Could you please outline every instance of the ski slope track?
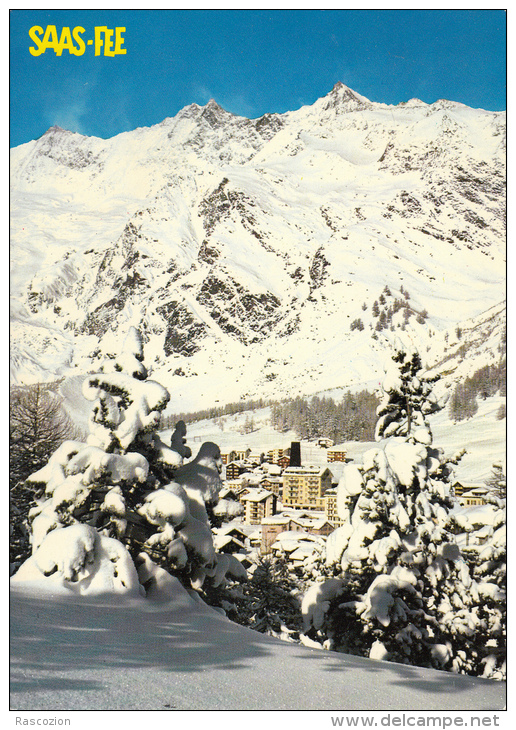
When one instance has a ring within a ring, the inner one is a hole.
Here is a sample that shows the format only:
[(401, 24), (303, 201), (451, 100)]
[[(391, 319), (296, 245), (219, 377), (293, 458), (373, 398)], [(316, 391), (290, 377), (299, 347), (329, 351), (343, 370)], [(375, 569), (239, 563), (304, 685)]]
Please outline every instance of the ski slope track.
[[(151, 128), (141, 128), (103, 140), (52, 127), (40, 138), (11, 150), (11, 361), (13, 382), (28, 383), (81, 374), (97, 367), (100, 356), (116, 351), (121, 334), (132, 324), (144, 333), (146, 362), (172, 394), (176, 410), (204, 408), (216, 398), (222, 403), (255, 396), (272, 397), (306, 394), (375, 380), (390, 344), (397, 338), (417, 347), (431, 366), (444, 362), (442, 369), (448, 373), (450, 339), (459, 323), (479, 333), (488, 326), (491, 343), (478, 339), (466, 366), (475, 370), (476, 358), (493, 360), (505, 322), (505, 112), (489, 112), (442, 99), (430, 105), (415, 99), (394, 106), (371, 102), (339, 82), (328, 95), (299, 110), (252, 120), (232, 115), (212, 100), (203, 107), (193, 104)], [(388, 286), (387, 309), (409, 294), (410, 316), (406, 322), (400, 309), (379, 332), (373, 306)]]
[(184, 589), (162, 601), (116, 596), (80, 597), (46, 594), (30, 587), (28, 591), (11, 588), (12, 671), (11, 710), (330, 710), (336, 712), (379, 710), (492, 711), (505, 707), (505, 683), (313, 649), (266, 636), (233, 623), (209, 607), (193, 599)]

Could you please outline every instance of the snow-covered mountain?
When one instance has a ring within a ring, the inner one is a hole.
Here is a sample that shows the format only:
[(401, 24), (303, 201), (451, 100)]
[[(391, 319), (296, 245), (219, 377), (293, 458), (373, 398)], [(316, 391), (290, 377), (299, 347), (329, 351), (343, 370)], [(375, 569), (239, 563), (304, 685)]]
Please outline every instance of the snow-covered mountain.
[[(430, 105), (416, 99), (394, 106), (371, 102), (339, 82), (328, 95), (296, 111), (248, 120), (225, 111), (212, 100), (204, 108), (193, 103), (162, 123), (102, 140), (51, 127), (41, 138), (11, 150), (12, 374), (14, 381), (27, 382), (77, 374), (95, 367), (101, 354), (117, 351), (120, 334), (133, 324), (144, 333), (146, 358), (156, 377), (171, 390), (174, 410), (199, 408), (247, 397), (310, 393), (336, 387), (376, 382), (389, 342), (396, 337), (417, 346), (427, 364), (453, 373), (461, 362), (461, 375), (495, 359), (505, 324), (505, 113), (471, 109), (461, 104), (442, 100)], [(457, 324), (471, 334), (471, 348), (452, 350)]]

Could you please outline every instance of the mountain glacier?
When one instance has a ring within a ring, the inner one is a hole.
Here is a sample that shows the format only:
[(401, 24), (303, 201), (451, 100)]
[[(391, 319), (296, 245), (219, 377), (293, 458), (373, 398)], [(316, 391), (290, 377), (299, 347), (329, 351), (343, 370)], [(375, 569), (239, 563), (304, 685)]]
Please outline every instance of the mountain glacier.
[(11, 150), (11, 371), (13, 382), (24, 383), (79, 375), (98, 366), (99, 357), (116, 352), (121, 335), (133, 324), (144, 333), (146, 362), (171, 393), (174, 410), (201, 408), (246, 397), (278, 397), (377, 383), (380, 368), (395, 338), (417, 346), (427, 367), (440, 366), (452, 377), (494, 360), (503, 334), (505, 313), (505, 113), (480, 110), (442, 99), (431, 105), (415, 99), (394, 106), (372, 102), (338, 82), (328, 95), (299, 110), (250, 120), (225, 111), (213, 99), (204, 106), (190, 104), (171, 119), (104, 140), (52, 127), (41, 138)]

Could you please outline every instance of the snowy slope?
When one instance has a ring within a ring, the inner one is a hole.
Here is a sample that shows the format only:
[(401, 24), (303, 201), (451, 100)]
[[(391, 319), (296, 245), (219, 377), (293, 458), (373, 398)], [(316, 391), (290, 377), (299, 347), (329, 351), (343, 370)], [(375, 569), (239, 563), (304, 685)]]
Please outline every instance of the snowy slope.
[[(483, 483), (491, 474), (493, 463), (506, 463), (507, 420), (497, 418), (500, 407), (507, 401), (503, 396), (493, 396), (484, 400), (477, 398), (478, 409), (473, 417), (459, 422), (450, 421), (447, 405), (440, 412), (428, 416), (434, 444), (450, 456), (464, 448), (467, 452), (454, 470), (457, 479), (473, 483)], [(294, 431), (280, 433), (270, 426), (270, 407), (253, 411), (247, 411), (220, 419), (208, 419), (187, 425), (187, 441), (195, 455), (203, 442), (213, 442), (219, 445), (222, 452), (249, 448), (254, 453), (260, 454), (274, 448), (288, 448), (292, 441), (298, 440)], [(91, 406), (82, 395), (83, 375), (64, 380), (60, 387), (66, 410), (76, 426), (86, 433), (88, 429), (88, 419)], [(302, 463), (315, 465), (328, 463), (326, 449), (319, 447), (314, 443), (302, 442)], [(377, 444), (367, 442), (347, 442), (346, 447), (348, 458), (361, 463), (363, 452)], [(342, 389), (319, 393), (320, 398), (326, 395), (338, 401), (342, 399)], [(253, 423), (253, 431), (245, 433), (245, 423), (251, 419)], [(169, 412), (178, 412), (174, 398)], [(166, 441), (171, 435), (166, 431), (163, 437)], [(367, 385), (374, 391), (374, 382)], [(338, 463), (331, 468), (339, 468)]]
[[(443, 358), (434, 341), (460, 323), (499, 305), (505, 297), (505, 115), (442, 100), (430, 105), (415, 100), (394, 106), (371, 102), (339, 83), (326, 97), (296, 111), (250, 120), (227, 113), (212, 100), (204, 107), (193, 104), (161, 123), (104, 140), (85, 137), (57, 128), (11, 151), (12, 379), (19, 382), (31, 382), (94, 368), (97, 352), (113, 352), (120, 332), (135, 324), (145, 333), (147, 357), (157, 377), (174, 393), (180, 408), (200, 408), (218, 398), (221, 403), (255, 395), (307, 393), (374, 380), (389, 343), (396, 336), (432, 351), (433, 363)], [(371, 309), (387, 284), (392, 290), (391, 304), (407, 290), (414, 313), (404, 331), (401, 311), (377, 337)], [(349, 328), (356, 318), (363, 319), (363, 331)], [(415, 320), (424, 309), (429, 315), (423, 324)]]
[(135, 598), (83, 597), (75, 599), (68, 595), (51, 595), (14, 587), (11, 592), (11, 653), (12, 657), (11, 710), (311, 710), (350, 711), (389, 710), (478, 711), (501, 710), (505, 705), (505, 684), (481, 679), (316, 650), (270, 638), (237, 625), (206, 606), (195, 601), (181, 589), (165, 603)]

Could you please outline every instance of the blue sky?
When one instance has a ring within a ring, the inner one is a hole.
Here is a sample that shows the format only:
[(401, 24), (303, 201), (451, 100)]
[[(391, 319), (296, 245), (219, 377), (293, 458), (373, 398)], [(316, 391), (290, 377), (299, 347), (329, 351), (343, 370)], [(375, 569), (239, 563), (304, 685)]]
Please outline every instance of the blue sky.
[[(506, 19), (504, 10), (134, 10), (12, 10), (10, 14), (10, 146), (15, 146), (39, 137), (53, 124), (88, 135), (106, 138), (140, 126), (149, 126), (175, 114), (189, 103), (205, 104), (211, 97), (230, 112), (254, 118), (268, 112), (286, 112), (314, 102), (340, 81), (371, 100), (394, 104), (416, 97), (428, 103), (444, 98), (495, 111), (506, 109)], [(32, 26), (48, 27), (83, 27), (83, 40), (94, 38), (95, 26), (125, 27), (124, 40), (125, 55), (95, 56), (91, 45), (77, 57), (64, 50), (59, 58), (50, 48), (35, 58), (28, 51), (34, 44), (27, 33)]]

